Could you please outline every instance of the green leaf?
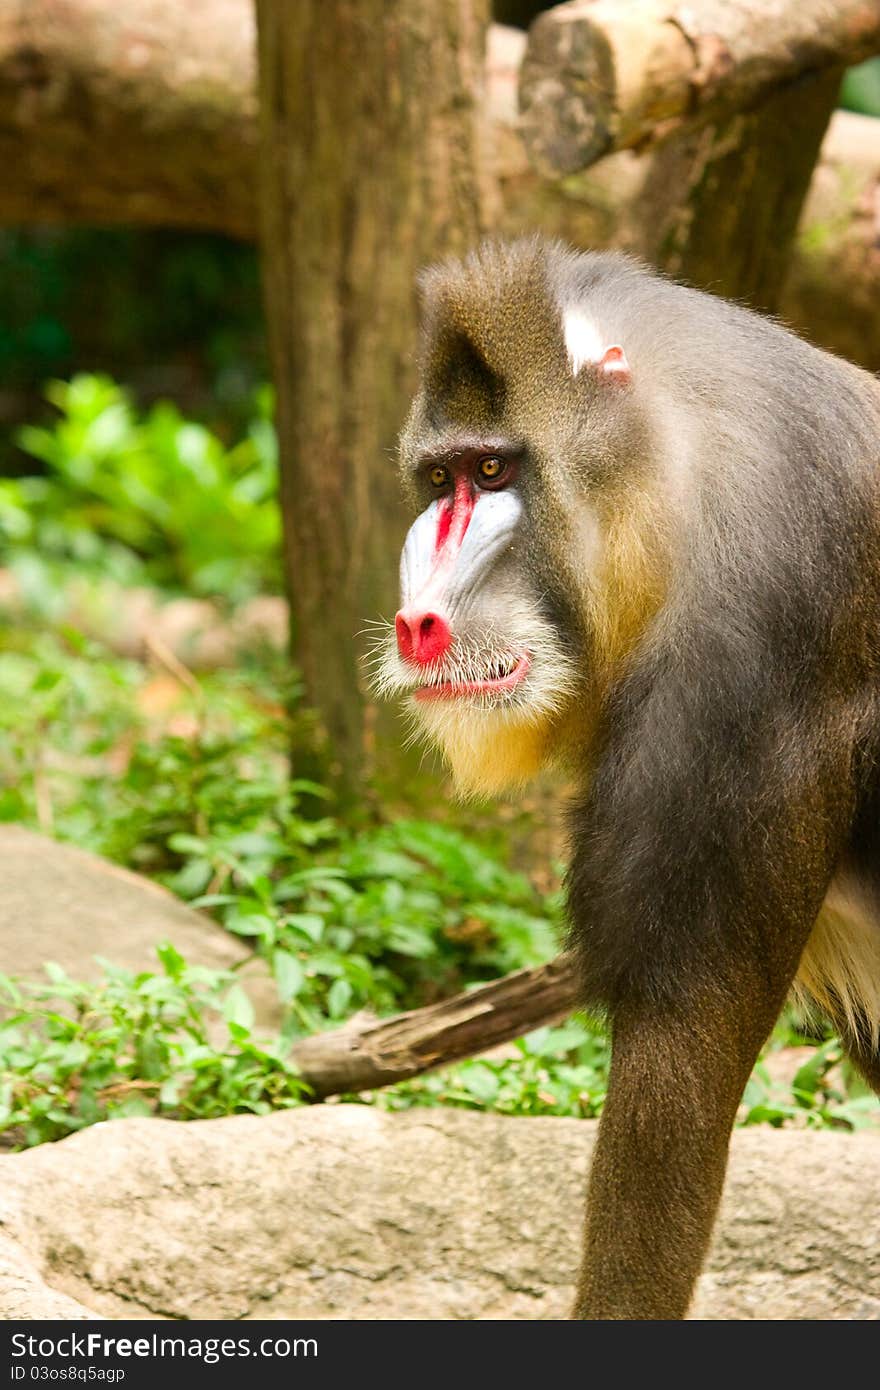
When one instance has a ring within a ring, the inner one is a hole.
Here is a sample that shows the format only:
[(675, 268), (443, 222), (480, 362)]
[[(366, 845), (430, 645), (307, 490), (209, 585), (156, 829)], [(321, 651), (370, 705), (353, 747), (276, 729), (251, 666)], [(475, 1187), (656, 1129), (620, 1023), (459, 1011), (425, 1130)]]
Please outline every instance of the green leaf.
[(290, 784), (290, 790), (295, 794), (302, 793), (326, 800), (334, 800), (333, 793), (326, 787), (307, 779), (293, 779)]
[(63, 672), (44, 669), (36, 677), (31, 688), (33, 692), (40, 692), (55, 689), (60, 682), (64, 680)]
[(462, 1081), (467, 1092), (483, 1104), (490, 1104), (496, 1099), (499, 1089), (499, 1079), (486, 1064), (474, 1063), (463, 1069)]
[(320, 941), (324, 931), (325, 925), (324, 919), (316, 914), (299, 913), (295, 914), (287, 914), (284, 918), (284, 925), (292, 927), (303, 933), (316, 944)]
[(167, 880), (167, 886), (177, 895), (186, 899), (193, 899), (207, 887), (213, 877), (214, 867), (210, 860), (197, 858), (193, 858), (183, 865), (181, 869)]
[(331, 1018), (338, 1019), (344, 1016), (350, 1003), (353, 991), (349, 982), (344, 979), (336, 979), (328, 991), (328, 1010)]
[(254, 1009), (248, 996), (240, 985), (234, 985), (228, 992), (224, 1001), (223, 1009), (224, 1017), (227, 1023), (236, 1025), (250, 1033), (254, 1020)]
[(186, 963), (183, 957), (169, 941), (163, 941), (156, 947), (156, 953), (165, 973), (173, 980), (181, 980), (186, 968)]
[(233, 909), (226, 917), (225, 924), (228, 929), (239, 935), (251, 937), (260, 937), (270, 941), (274, 940), (276, 927), (274, 920), (267, 913), (251, 912), (241, 912)]
[(286, 1003), (298, 995), (304, 986), (306, 977), (301, 963), (297, 957), (287, 951), (276, 949), (273, 953), (272, 960), (273, 970), (282, 1002)]
[(226, 847), (230, 853), (238, 857), (251, 857), (268, 855), (274, 857), (283, 856), (286, 852), (286, 847), (280, 837), (276, 835), (270, 835), (253, 832), (246, 832), (237, 835), (227, 842)]
[(840, 1047), (837, 1039), (832, 1039), (817, 1049), (798, 1070), (793, 1079), (792, 1090), (804, 1096), (809, 1104), (831, 1066), (839, 1059)]
[(175, 833), (168, 837), (167, 846), (176, 853), (184, 855), (205, 855), (208, 848), (206, 842), (202, 838), (186, 833)]

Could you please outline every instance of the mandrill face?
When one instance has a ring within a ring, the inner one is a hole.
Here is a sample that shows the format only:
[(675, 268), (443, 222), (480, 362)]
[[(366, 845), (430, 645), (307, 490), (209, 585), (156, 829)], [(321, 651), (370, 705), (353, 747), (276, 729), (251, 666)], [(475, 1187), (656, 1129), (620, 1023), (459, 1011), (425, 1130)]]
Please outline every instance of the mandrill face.
[(461, 791), (490, 793), (528, 779), (560, 753), (564, 718), (572, 699), (574, 666), (548, 611), (547, 596), (525, 562), (528, 507), (521, 490), (526, 463), (522, 451), (494, 440), (482, 443), (455, 441), (418, 459), (412, 483), (427, 503), (409, 530), (402, 553), (400, 572), (401, 592), (393, 642), (384, 650), (379, 679), (383, 690), (404, 694), (417, 727), (443, 751)]
[(404, 544), (395, 632), (381, 650), (377, 685), (382, 692), (404, 694), (418, 730), (440, 747), (462, 792), (492, 793), (530, 778), (547, 764), (584, 766), (604, 696), (664, 599), (671, 499), (676, 498), (676, 477), (657, 474), (663, 425), (649, 393), (639, 393), (624, 342), (638, 326), (620, 322), (618, 295), (592, 305), (575, 260), (559, 251), (548, 259), (537, 242), (495, 247), (429, 271), (422, 280), (424, 319), (420, 386), (400, 443), (403, 484), (417, 515)]

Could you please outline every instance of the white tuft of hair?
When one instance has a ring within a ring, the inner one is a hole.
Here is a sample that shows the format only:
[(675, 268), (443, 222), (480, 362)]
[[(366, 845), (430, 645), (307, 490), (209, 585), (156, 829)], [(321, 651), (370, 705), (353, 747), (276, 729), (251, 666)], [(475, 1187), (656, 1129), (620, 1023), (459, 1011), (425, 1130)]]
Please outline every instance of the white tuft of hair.
[(562, 321), (565, 346), (572, 375), (576, 377), (585, 365), (598, 363), (602, 360), (604, 349), (604, 342), (598, 327), (580, 308), (573, 307), (563, 310)]

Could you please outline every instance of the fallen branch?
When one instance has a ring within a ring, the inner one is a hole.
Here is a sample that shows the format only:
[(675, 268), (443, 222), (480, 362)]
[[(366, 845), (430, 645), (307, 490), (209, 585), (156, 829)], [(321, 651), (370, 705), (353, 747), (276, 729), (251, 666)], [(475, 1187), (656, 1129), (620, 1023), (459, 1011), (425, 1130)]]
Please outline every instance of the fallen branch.
[(577, 173), (612, 151), (645, 146), (754, 109), (777, 90), (824, 71), (856, 63), (880, 50), (880, 0), (795, 0), (783, 5), (762, 0), (695, 0), (677, 8), (665, 0), (573, 0), (541, 14), (531, 27), (520, 79), (522, 133), (534, 163), (549, 177)]
[(343, 1028), (310, 1037), (294, 1045), (293, 1058), (317, 1098), (382, 1087), (471, 1056), (518, 1037), (532, 1029), (562, 1019), (578, 1006), (578, 982), (574, 959), (566, 954), (539, 968), (521, 970), (436, 1004), (381, 1020), (353, 1021)]

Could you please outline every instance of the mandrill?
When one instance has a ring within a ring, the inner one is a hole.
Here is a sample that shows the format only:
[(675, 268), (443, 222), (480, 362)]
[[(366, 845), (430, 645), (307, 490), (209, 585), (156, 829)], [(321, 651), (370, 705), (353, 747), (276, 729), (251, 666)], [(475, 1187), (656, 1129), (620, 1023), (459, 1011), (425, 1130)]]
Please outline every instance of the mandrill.
[(684, 1317), (709, 1241), (725, 1173), (730, 1132), (746, 1080), (790, 990), (829, 1015), (864, 1076), (880, 1087), (880, 389), (873, 377), (742, 308), (669, 281), (616, 254), (577, 254), (537, 239), (488, 246), (424, 274), (420, 386), (401, 440), (401, 470), (414, 514), (401, 562), (401, 607), (380, 669), (383, 688), (403, 695), (423, 733), (441, 750), (464, 793), (494, 793), (555, 765), (579, 787), (570, 815), (569, 920), (586, 1006), (604, 1012), (613, 1038), (610, 1086), (591, 1173), (576, 1317), (664, 1319)]

